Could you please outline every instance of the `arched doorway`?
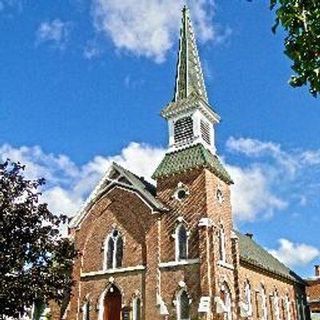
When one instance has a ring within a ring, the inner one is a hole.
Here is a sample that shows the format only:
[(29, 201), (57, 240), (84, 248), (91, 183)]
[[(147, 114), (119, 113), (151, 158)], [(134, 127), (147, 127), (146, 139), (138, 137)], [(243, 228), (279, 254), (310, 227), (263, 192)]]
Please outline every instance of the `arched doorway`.
[(121, 293), (117, 287), (113, 285), (112, 285), (109, 289), (105, 296), (104, 301), (104, 315), (103, 320), (121, 320), (121, 303), (122, 305), (121, 299), (122, 301)]

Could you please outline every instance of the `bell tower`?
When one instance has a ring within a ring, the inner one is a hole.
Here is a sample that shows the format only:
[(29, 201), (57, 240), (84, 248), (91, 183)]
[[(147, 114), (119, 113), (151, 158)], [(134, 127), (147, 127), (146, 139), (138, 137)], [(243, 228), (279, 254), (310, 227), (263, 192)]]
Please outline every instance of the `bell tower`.
[(169, 131), (169, 151), (174, 151), (200, 143), (207, 149), (215, 154), (215, 141), (214, 126), (220, 121), (220, 117), (213, 110), (209, 104), (197, 47), (191, 20), (189, 14), (189, 9), (185, 6), (183, 9), (183, 13), (180, 30), (180, 35), (175, 87), (173, 100), (162, 110), (161, 115), (168, 121)]

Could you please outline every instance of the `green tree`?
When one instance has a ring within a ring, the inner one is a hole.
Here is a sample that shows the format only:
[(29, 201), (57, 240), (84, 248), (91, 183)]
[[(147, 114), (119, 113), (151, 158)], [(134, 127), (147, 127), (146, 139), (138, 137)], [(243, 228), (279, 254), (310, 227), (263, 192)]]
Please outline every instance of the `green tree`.
[(280, 24), (286, 32), (285, 43), (285, 54), (293, 61), (292, 68), (294, 72), (289, 82), (294, 87), (298, 87), (307, 85), (311, 94), (316, 97), (320, 92), (320, 0), (270, 0), (271, 9), (276, 11), (276, 20), (272, 31), (275, 31)]
[(26, 308), (31, 308), (33, 304), (42, 301), (47, 302), (52, 299), (60, 304), (69, 292), (72, 285), (71, 271), (76, 252), (71, 241), (61, 236), (60, 227), (66, 220), (65, 216), (57, 216), (48, 210), (47, 204), (39, 202), (39, 188), (45, 183), (44, 179), (28, 180), (23, 175), (24, 167), (18, 163), (8, 161), (0, 164), (0, 307), (0, 319), (6, 316), (16, 318), (25, 312)]

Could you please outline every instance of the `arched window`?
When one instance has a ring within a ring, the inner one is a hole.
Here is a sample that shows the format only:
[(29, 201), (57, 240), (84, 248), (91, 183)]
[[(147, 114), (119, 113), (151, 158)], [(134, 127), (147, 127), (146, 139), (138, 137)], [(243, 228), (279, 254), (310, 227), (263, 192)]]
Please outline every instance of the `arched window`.
[(184, 224), (182, 223), (178, 225), (178, 226), (176, 229), (175, 240), (176, 238), (176, 260), (178, 261), (187, 259), (188, 251), (188, 237), (186, 228)]
[(122, 266), (123, 250), (123, 241), (122, 237), (119, 232), (115, 228), (107, 238), (107, 240), (105, 246), (105, 269), (110, 269), (119, 268)]
[(225, 245), (225, 232), (223, 226), (221, 226), (219, 230), (219, 257), (220, 261), (221, 261), (225, 262), (226, 258)]
[(265, 289), (263, 285), (261, 285), (260, 293), (261, 299), (261, 320), (266, 320), (268, 319), (268, 315), (267, 298)]
[(246, 311), (247, 315), (252, 315), (252, 308), (251, 291), (251, 287), (249, 281), (247, 281), (245, 282), (244, 291), (244, 303), (245, 301)]
[(285, 318), (287, 320), (291, 320), (291, 312), (289, 295), (287, 293), (284, 300), (284, 302), (285, 306), (284, 304)]
[(183, 290), (178, 294), (177, 299), (177, 319), (180, 320), (190, 320), (190, 304), (188, 295), (186, 291), (184, 290)]
[(300, 297), (298, 294), (297, 299), (297, 303), (298, 319), (300, 320), (304, 320), (306, 319), (305, 310), (305, 306), (303, 296), (300, 295)]
[(224, 320), (232, 320), (232, 299), (230, 290), (227, 284), (225, 283), (221, 286), (220, 297), (224, 304)]
[(278, 292), (276, 289), (273, 296), (273, 305), (274, 319), (276, 320), (280, 320), (280, 312), (279, 297)]
[(123, 240), (121, 236), (118, 236), (116, 240), (116, 268), (118, 268), (122, 266), (123, 250)]
[(133, 320), (140, 320), (141, 318), (141, 301), (139, 297), (138, 297), (133, 300)]
[(90, 318), (90, 304), (88, 300), (87, 303), (86, 301), (82, 308), (83, 315), (82, 319), (85, 320), (89, 320)]

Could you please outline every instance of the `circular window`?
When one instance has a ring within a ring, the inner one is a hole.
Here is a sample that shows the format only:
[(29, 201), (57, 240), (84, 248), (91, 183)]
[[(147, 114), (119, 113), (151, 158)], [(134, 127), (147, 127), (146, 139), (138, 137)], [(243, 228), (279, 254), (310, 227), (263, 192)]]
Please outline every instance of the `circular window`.
[(179, 182), (176, 189), (175, 190), (173, 197), (177, 200), (182, 201), (189, 195), (189, 191), (187, 186), (184, 185), (180, 182)]
[(216, 195), (217, 199), (220, 204), (222, 204), (222, 203), (224, 200), (223, 194), (221, 190), (219, 189), (218, 188)]
[(186, 191), (182, 189), (183, 190), (178, 190), (177, 193), (177, 198), (180, 200), (184, 200), (182, 199), (186, 198), (187, 194)]

